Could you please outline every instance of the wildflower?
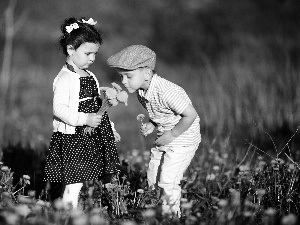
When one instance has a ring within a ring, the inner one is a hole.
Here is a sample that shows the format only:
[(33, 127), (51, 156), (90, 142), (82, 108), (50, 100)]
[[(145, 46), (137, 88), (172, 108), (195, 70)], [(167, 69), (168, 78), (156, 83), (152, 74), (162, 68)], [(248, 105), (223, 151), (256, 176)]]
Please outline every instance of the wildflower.
[(4, 211), (3, 214), (5, 218), (6, 224), (12, 225), (15, 224), (20, 224), (19, 222), (20, 218), (19, 215), (8, 211)]
[(42, 206), (40, 205), (35, 204), (37, 205), (33, 205), (31, 209), (34, 213), (40, 213), (42, 210)]
[(228, 204), (228, 201), (224, 199), (220, 199), (222, 200), (219, 200), (218, 205), (223, 208), (224, 206), (225, 208)]
[(227, 177), (228, 178), (230, 178), (230, 176), (232, 173), (232, 171), (230, 170), (224, 173)]
[(183, 203), (188, 202), (188, 199), (186, 198), (182, 198), (179, 200)]
[(24, 181), (25, 186), (26, 185), (30, 185), (30, 181), (26, 179)]
[(184, 203), (180, 206), (184, 209), (188, 209), (192, 208), (193, 203), (191, 202), (186, 202), (188, 203)]
[(258, 189), (256, 192), (257, 195), (260, 200), (266, 192), (265, 189)]
[(214, 172), (215, 171), (219, 171), (220, 169), (220, 167), (216, 165), (214, 166), (213, 167)]
[(56, 208), (58, 210), (63, 210), (64, 208), (64, 204), (62, 200), (63, 199), (56, 199), (54, 202), (54, 208)]
[(106, 97), (111, 100), (112, 99), (116, 98), (117, 96), (117, 90), (113, 88), (108, 88), (105, 92)]
[(30, 176), (26, 175), (23, 175), (23, 179), (28, 180), (30, 180)]
[(139, 153), (139, 150), (135, 149), (133, 149), (132, 152), (132, 156), (137, 157)]
[(107, 224), (105, 219), (104, 218), (99, 216), (100, 215), (93, 215), (90, 217), (90, 221), (91, 225), (96, 225)]
[(231, 194), (231, 198), (232, 206), (239, 206), (240, 204), (240, 192), (234, 189), (229, 189), (229, 190)]
[(15, 206), (15, 209), (16, 213), (22, 216), (26, 217), (31, 211), (29, 207), (25, 204), (19, 204)]
[(211, 154), (212, 154), (216, 151), (215, 150), (211, 148), (211, 150), (210, 148), (208, 152)]
[(276, 163), (277, 165), (277, 161), (273, 159), (272, 161), (271, 159), (271, 164), (273, 167)]
[(125, 180), (127, 177), (125, 174), (120, 178), (123, 180)]
[(256, 205), (252, 203), (252, 202), (247, 199), (244, 201), (244, 205), (248, 207), (255, 208), (256, 206)]
[(142, 212), (143, 217), (149, 218), (154, 217), (156, 213), (155, 212), (153, 209), (147, 209), (146, 211)]
[(105, 188), (110, 189), (114, 187), (115, 186), (111, 183), (106, 183), (105, 186)]
[(133, 221), (124, 221), (120, 224), (123, 225), (138, 225)]
[(209, 181), (215, 180), (216, 177), (215, 174), (208, 174), (206, 178), (206, 180), (210, 180)]
[(36, 202), (36, 205), (42, 206), (42, 207), (46, 205), (45, 201), (39, 200)]
[(1, 166), (5, 163), (2, 162), (0, 162), (0, 166)]
[(46, 202), (45, 205), (45, 207), (50, 208), (51, 207), (51, 203), (50, 202)]
[(34, 198), (36, 194), (36, 191), (32, 190), (29, 190), (28, 192), (28, 196)]
[(110, 99), (109, 102), (111, 105), (112, 106), (116, 106), (118, 104), (118, 100), (116, 99)]
[(253, 215), (253, 213), (249, 211), (246, 211), (243, 213), (245, 217), (252, 217)]
[(145, 115), (144, 114), (140, 114), (137, 116), (137, 120), (142, 122), (143, 124), (143, 119), (144, 121)]
[(121, 86), (114, 82), (112, 83), (111, 83), (114, 88), (118, 91), (121, 91), (122, 90)]
[(266, 162), (261, 160), (260, 162), (259, 160), (259, 167), (262, 168), (266, 165)]
[(265, 214), (269, 216), (274, 216), (276, 212), (276, 209), (269, 207), (271, 208), (269, 208), (263, 212), (265, 213)]
[(285, 216), (281, 219), (282, 225), (295, 225), (297, 221), (297, 217), (295, 215), (291, 214)]
[(118, 93), (116, 99), (117, 97), (118, 102), (124, 103), (126, 107), (128, 103), (127, 102), (128, 98), (128, 94), (125, 92), (123, 91)]
[(32, 199), (29, 198), (21, 195), (19, 195), (18, 198), (18, 202), (21, 203), (25, 204), (29, 204), (33, 203)]
[(144, 193), (144, 190), (142, 189), (137, 189), (137, 193), (141, 193), (140, 194)]
[(9, 168), (6, 166), (2, 166), (1, 169), (1, 171), (5, 172), (9, 171)]
[[(104, 95), (104, 99), (102, 100), (102, 104), (100, 108), (97, 113), (98, 115), (102, 115), (105, 112), (112, 106), (116, 106), (119, 102), (124, 103), (127, 107), (127, 103), (128, 95), (125, 91), (122, 91), (121, 87), (115, 83), (112, 83), (113, 88), (107, 87), (102, 87), (101, 86), (100, 91), (103, 91)], [(91, 134), (94, 130), (94, 128), (90, 127), (86, 127), (84, 131), (84, 134)]]
[(239, 168), (239, 169), (241, 172), (245, 172), (250, 171), (250, 169), (249, 165), (241, 165)]
[(291, 164), (293, 163), (289, 164), (289, 169), (291, 170), (295, 170), (295, 164)]
[(88, 217), (85, 213), (84, 215), (81, 211), (80, 216), (78, 215), (74, 220), (73, 218), (73, 223), (71, 224), (76, 225), (88, 224)]
[(261, 161), (265, 158), (264, 157), (260, 155), (260, 156), (257, 157), (258, 160)]
[(82, 211), (78, 209), (73, 209), (70, 211), (70, 215), (74, 220), (74, 218), (78, 218), (82, 216)]
[(8, 192), (6, 191), (2, 193), (3, 198), (10, 199), (11, 198), (11, 194)]
[(228, 157), (228, 153), (224, 153), (223, 156), (224, 159), (227, 159)]

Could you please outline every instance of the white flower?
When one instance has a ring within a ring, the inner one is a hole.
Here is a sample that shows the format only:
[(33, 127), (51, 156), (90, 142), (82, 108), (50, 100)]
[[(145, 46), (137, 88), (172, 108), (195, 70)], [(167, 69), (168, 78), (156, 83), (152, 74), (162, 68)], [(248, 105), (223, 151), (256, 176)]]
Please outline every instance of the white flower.
[(224, 199), (222, 199), (218, 201), (218, 205), (221, 207), (224, 207), (228, 205), (228, 201)]
[(82, 19), (82, 22), (85, 23), (92, 25), (96, 25), (97, 23), (97, 21), (95, 21), (91, 18), (88, 20)]
[(214, 180), (216, 179), (216, 178), (215, 174), (208, 174), (206, 178), (206, 180), (211, 180), (209, 181)]
[(184, 209), (188, 209), (192, 208), (193, 204), (192, 202), (186, 202), (188, 203), (184, 203), (180, 206)]
[(264, 213), (269, 216), (274, 216), (276, 213), (276, 209), (272, 208), (268, 208), (267, 211), (266, 209)]
[(290, 214), (288, 215), (287, 215), (283, 217), (282, 217), (281, 221), (283, 225), (295, 225), (297, 221), (297, 217), (295, 215), (291, 214)]
[(3, 166), (1, 169), (1, 171), (5, 172), (9, 171), (9, 168), (7, 166)]
[(137, 116), (137, 120), (142, 122), (145, 117), (145, 115), (144, 114), (140, 114)]
[(214, 166), (213, 167), (214, 172), (215, 171), (219, 171), (220, 169), (220, 167), (216, 165)]
[(23, 179), (28, 180), (30, 180), (30, 176), (26, 175), (23, 175)]
[(142, 189), (137, 189), (137, 192), (142, 194), (143, 192), (144, 194), (144, 190)]
[(70, 33), (74, 30), (72, 29), (78, 29), (79, 27), (80, 26), (76, 23), (74, 23), (68, 26), (66, 26), (66, 30), (69, 34)]
[(142, 216), (148, 218), (154, 217), (156, 213), (155, 211), (151, 209), (147, 209), (146, 211), (142, 212)]

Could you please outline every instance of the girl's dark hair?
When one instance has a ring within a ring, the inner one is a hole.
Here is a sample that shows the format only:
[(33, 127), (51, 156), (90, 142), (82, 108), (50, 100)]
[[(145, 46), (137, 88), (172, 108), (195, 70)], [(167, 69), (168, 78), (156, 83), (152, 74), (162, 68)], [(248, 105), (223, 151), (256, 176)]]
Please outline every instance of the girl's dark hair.
[[(85, 16), (77, 20), (74, 16), (69, 18), (65, 19), (61, 26), (62, 35), (59, 40), (59, 46), (62, 51), (63, 51), (64, 55), (68, 56), (67, 49), (67, 45), (72, 45), (75, 50), (82, 44), (86, 42), (95, 43), (101, 45), (103, 41), (102, 34), (99, 30), (96, 29), (94, 25), (91, 25), (87, 23), (82, 23), (83, 19), (86, 20)], [(73, 29), (69, 34), (67, 31), (66, 27), (69, 26), (74, 23), (78, 23), (79, 28), (75, 29)]]

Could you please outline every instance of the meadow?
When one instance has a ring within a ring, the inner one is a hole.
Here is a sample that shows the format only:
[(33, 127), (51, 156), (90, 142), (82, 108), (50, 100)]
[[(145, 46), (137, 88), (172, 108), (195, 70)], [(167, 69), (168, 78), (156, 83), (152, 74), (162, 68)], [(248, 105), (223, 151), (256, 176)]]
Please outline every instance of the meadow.
[[(38, 225), (61, 224), (120, 224), (124, 225), (151, 224), (256, 224), (266, 225), (273, 224), (295, 225), (298, 223), (300, 197), (299, 164), (281, 149), (275, 158), (252, 144), (243, 155), (231, 155), (232, 146), (229, 137), (225, 139), (216, 139), (209, 142), (203, 142), (181, 182), (183, 188), (181, 202), (182, 217), (178, 218), (171, 215), (162, 215), (160, 194), (159, 190), (148, 190), (145, 173), (149, 156), (149, 152), (133, 149), (128, 157), (121, 160), (121, 172), (108, 183), (98, 180), (92, 185), (86, 183), (80, 193), (79, 205), (78, 209), (69, 208), (64, 206), (60, 198), (51, 201), (50, 193), (44, 186), (40, 186), (35, 183), (42, 183), (42, 177), (29, 171), (23, 174), (19, 170), (17, 182), (12, 180), (15, 176), (9, 167), (1, 162), (0, 217), (1, 224), (27, 224)], [(282, 160), (284, 154), (287, 160)]]
[[(300, 70), (299, 13), (300, 4), (293, 0), (279, 1), (216, 0), (206, 1), (146, 1), (132, 0), (128, 2), (105, 0), (89, 0), (85, 2), (68, 0), (58, 3), (42, 0), (34, 4), (29, 0), (24, 0), (17, 3), (15, 19), (22, 18), (14, 38), (9, 91), (0, 97), (5, 100), (5, 119), (1, 120), (3, 155), (1, 166), (0, 205), (0, 224), (32, 224), (36, 225), (63, 224), (120, 224), (124, 225), (151, 224), (260, 224), (264, 225), (279, 224), (293, 225), (299, 223), (299, 166), (300, 86), (298, 75)], [(129, 95), (129, 106), (119, 105), (110, 109), (108, 113), (122, 139), (117, 145), (122, 167), (120, 175), (109, 185), (97, 180), (93, 187), (85, 186), (80, 194), (80, 206), (78, 210), (70, 210), (63, 207), (59, 199), (53, 202), (45, 188), (43, 169), (52, 131), (52, 82), (65, 60), (55, 44), (59, 35), (58, 24), (68, 15), (80, 14), (95, 18), (106, 35), (97, 58), (97, 62), (91, 68), (104, 87), (113, 82), (121, 84), (116, 73), (106, 65), (106, 58), (127, 45), (140, 43), (148, 46), (157, 52), (157, 68), (158, 74), (183, 87), (189, 95), (200, 117), (202, 141), (196, 154), (181, 183), (183, 190), (181, 202), (183, 215), (180, 219), (161, 214), (159, 192), (147, 190), (145, 173), (149, 156), (149, 150), (155, 138), (155, 133), (144, 139), (138, 132), (139, 124), (135, 116), (146, 113), (134, 95)], [(5, 44), (5, 32), (0, 32), (0, 47)], [(3, 16), (7, 1), (1, 1), (0, 11)], [(1, 47), (0, 62), (5, 58)], [(5, 23), (1, 19), (0, 24), (3, 31)]]

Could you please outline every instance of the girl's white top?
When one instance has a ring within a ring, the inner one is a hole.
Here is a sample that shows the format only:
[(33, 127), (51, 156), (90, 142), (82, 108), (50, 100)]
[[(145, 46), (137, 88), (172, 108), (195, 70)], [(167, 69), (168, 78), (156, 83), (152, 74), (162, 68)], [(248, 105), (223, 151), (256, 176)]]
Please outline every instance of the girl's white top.
[[(71, 71), (64, 67), (63, 67), (54, 80), (53, 85), (53, 90), (54, 94), (53, 101), (53, 112), (54, 116), (53, 121), (53, 132), (61, 132), (65, 134), (75, 134), (75, 130), (76, 126), (82, 126), (86, 124), (88, 113), (78, 112), (79, 101), (80, 83), (80, 75)], [(88, 71), (89, 74), (93, 77), (96, 82), (98, 88), (98, 92), (100, 96), (99, 83), (96, 77), (92, 72)], [(111, 121), (113, 130), (115, 129)]]

